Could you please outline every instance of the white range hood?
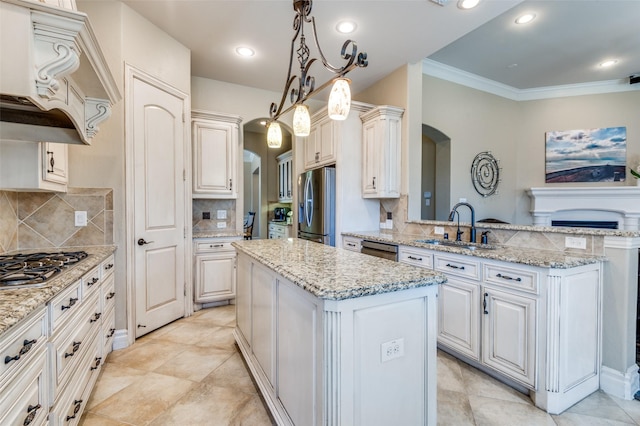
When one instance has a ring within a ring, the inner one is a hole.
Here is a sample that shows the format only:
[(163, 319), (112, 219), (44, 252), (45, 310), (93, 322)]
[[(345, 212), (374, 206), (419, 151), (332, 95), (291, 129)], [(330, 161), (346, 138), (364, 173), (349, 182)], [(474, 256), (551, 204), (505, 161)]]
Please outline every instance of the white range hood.
[(534, 226), (552, 226), (553, 221), (565, 221), (618, 222), (618, 229), (635, 231), (640, 230), (640, 186), (619, 186), (615, 187), (573, 187), (553, 188), (549, 187), (537, 188), (532, 188), (526, 192), (531, 198), (531, 211)]
[(41, 3), (21, 0), (0, 0), (0, 51), (2, 56), (0, 66), (0, 139), (88, 144), (99, 130), (98, 125), (110, 116), (112, 105), (122, 98), (100, 49), (86, 14)]

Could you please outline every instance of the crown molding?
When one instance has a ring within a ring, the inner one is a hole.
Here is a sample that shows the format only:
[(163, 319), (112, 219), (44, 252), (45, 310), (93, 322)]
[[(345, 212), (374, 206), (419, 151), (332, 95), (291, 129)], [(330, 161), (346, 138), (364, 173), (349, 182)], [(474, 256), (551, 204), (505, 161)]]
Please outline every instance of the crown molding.
[(639, 89), (629, 84), (627, 79), (612, 80), (577, 84), (542, 87), (527, 89), (518, 89), (456, 68), (425, 58), (422, 62), (422, 70), (423, 74), (438, 78), (516, 101), (524, 101), (586, 95), (631, 91)]

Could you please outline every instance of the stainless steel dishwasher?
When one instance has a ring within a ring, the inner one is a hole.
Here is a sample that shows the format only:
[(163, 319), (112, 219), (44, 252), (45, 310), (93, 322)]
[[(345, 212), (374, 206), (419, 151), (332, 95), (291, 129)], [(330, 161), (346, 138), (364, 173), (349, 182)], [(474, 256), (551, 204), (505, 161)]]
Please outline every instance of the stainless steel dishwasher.
[(366, 240), (363, 240), (361, 244), (361, 253), (394, 261), (398, 262), (398, 245), (396, 244), (384, 243)]

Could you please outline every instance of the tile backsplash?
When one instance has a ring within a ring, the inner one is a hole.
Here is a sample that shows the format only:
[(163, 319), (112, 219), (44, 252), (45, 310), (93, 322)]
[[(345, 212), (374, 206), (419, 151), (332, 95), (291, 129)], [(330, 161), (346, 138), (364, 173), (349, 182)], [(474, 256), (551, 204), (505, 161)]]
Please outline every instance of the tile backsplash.
[[(222, 231), (226, 232), (236, 229), (236, 200), (230, 199), (192, 199), (192, 226), (193, 232), (211, 232)], [(226, 212), (226, 219), (217, 220), (217, 210), (222, 210)], [(224, 222), (227, 226), (222, 229), (217, 227), (217, 222)], [(203, 219), (203, 213), (209, 212), (210, 219)]]
[[(14, 250), (38, 248), (54, 248), (113, 244), (113, 191), (108, 188), (69, 188), (67, 193), (30, 192), (18, 192), (0, 191), (0, 251), (5, 252)], [(75, 211), (87, 211), (87, 226), (75, 226)]]

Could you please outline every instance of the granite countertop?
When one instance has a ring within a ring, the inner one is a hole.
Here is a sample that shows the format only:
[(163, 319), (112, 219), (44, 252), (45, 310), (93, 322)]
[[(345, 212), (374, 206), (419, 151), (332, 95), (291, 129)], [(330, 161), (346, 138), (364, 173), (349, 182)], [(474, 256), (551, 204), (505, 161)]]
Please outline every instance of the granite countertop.
[(246, 254), (315, 296), (327, 300), (342, 300), (439, 284), (446, 281), (446, 277), (442, 274), (408, 265), (374, 257), (301, 239), (290, 238), (244, 241), (233, 242), (233, 246), (239, 251)]
[(82, 250), (90, 254), (87, 258), (47, 281), (42, 287), (36, 287), (16, 289), (0, 289), (0, 335), (38, 308), (44, 305), (57, 294), (75, 282), (86, 273), (99, 264), (115, 251), (115, 246), (93, 246), (91, 247), (80, 247), (39, 250), (24, 250), (19, 252), (49, 251), (54, 252), (76, 250)]
[(239, 237), (243, 237), (244, 233), (240, 231), (232, 230), (226, 230), (222, 231), (196, 231), (192, 233), (192, 239), (205, 238), (224, 238)]
[[(483, 245), (492, 249), (482, 249), (482, 244), (461, 243), (461, 247), (430, 244), (418, 242), (415, 240), (436, 239), (422, 235), (414, 235), (389, 232), (372, 231), (370, 232), (346, 232), (341, 235), (355, 237), (369, 240), (427, 249), (471, 256), (507, 262), (547, 268), (564, 269), (591, 264), (606, 260), (604, 256), (588, 255), (581, 255), (556, 251), (506, 246), (496, 245)], [(474, 245), (481, 248), (473, 251), (463, 247), (462, 245)]]

